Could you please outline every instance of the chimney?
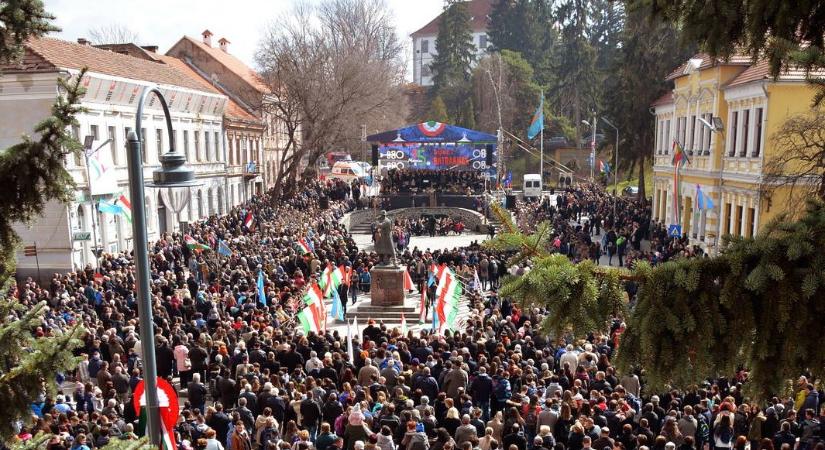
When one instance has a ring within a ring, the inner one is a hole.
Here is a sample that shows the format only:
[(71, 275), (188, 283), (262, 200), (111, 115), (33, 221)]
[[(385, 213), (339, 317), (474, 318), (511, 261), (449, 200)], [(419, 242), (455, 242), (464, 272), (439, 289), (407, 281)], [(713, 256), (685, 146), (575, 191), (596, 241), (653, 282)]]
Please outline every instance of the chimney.
[(82, 38), (82, 37), (77, 39), (77, 43), (81, 45), (85, 45), (86, 46), (91, 45), (90, 40), (89, 42), (86, 38)]
[(203, 39), (203, 43), (209, 47), (211, 47), (211, 36), (214, 34), (207, 29), (202, 32)]
[(149, 52), (156, 53), (158, 52), (158, 46), (156, 45), (144, 45), (146, 46), (141, 46), (141, 48)]
[(225, 52), (228, 53), (228, 45), (230, 42), (225, 38), (221, 38), (219, 41), (220, 49)]

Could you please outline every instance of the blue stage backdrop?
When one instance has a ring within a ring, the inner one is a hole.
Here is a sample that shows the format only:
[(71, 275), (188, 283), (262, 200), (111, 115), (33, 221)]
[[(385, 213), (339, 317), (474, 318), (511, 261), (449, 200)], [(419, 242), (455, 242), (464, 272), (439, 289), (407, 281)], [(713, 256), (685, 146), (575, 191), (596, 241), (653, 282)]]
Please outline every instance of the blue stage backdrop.
[(369, 136), (366, 140), (379, 144), (379, 162), (382, 167), (440, 170), (479, 170), (494, 174), (495, 167), (488, 167), (485, 162), (486, 149), (487, 145), (492, 145), (494, 162), (496, 158), (496, 136), (490, 134), (437, 122), (425, 122), (394, 130), (388, 131)]

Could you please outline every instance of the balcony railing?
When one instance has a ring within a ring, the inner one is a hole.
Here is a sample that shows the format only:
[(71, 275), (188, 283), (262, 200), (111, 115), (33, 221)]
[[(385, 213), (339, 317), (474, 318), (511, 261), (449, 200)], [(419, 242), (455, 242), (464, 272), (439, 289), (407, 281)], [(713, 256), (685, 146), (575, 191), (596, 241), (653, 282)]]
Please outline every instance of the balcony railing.
[(250, 161), (244, 165), (243, 170), (243, 176), (253, 178), (261, 174), (260, 169), (256, 161)]

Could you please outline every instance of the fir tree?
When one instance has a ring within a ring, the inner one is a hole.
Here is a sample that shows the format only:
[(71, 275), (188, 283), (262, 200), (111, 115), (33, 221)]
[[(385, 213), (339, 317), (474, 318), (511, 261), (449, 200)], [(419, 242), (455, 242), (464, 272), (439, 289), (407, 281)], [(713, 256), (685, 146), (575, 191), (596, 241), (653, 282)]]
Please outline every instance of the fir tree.
[(447, 109), (443, 100), (440, 96), (435, 96), (432, 101), (430, 106), (426, 120), (431, 121), (435, 121), (445, 123), (450, 123), (450, 118), (448, 114)]
[[(726, 238), (723, 252), (716, 257), (680, 259), (653, 267), (639, 262), (632, 272), (594, 266), (590, 261), (573, 265), (566, 257), (551, 255), (548, 250), (549, 225), (541, 224), (533, 235), (523, 235), (512, 223), (508, 214), (495, 204), (493, 210), (503, 224), (503, 232), (485, 246), (518, 251), (510, 263), (531, 259), (534, 263), (531, 271), (523, 277), (505, 277), (499, 293), (513, 298), (525, 306), (542, 306), (549, 310), (542, 327), (554, 334), (569, 333), (582, 338), (591, 332), (607, 330), (609, 319), (614, 316), (624, 317), (627, 327), (621, 338), (617, 363), (620, 370), (642, 369), (651, 391), (672, 388), (686, 388), (712, 377), (733, 376), (740, 366), (750, 370), (746, 390), (757, 399), (765, 400), (782, 391), (786, 383), (801, 374), (808, 374), (817, 379), (825, 375), (825, 353), (821, 352), (825, 327), (821, 319), (825, 311), (825, 271), (825, 255), (821, 250), (825, 245), (825, 202), (809, 199), (805, 215), (795, 222), (784, 215), (766, 226), (760, 234), (752, 238)], [(625, 311), (621, 281), (638, 283), (637, 303), (631, 311)]]
[(629, 8), (651, 8), (652, 14), (670, 19), (684, 31), (683, 39), (689, 43), (698, 42), (702, 48), (713, 56), (727, 57), (735, 53), (746, 51), (755, 59), (768, 57), (771, 73), (776, 76), (789, 65), (799, 65), (807, 71), (809, 81), (820, 88), (815, 100), (818, 105), (825, 97), (825, 80), (817, 72), (825, 68), (825, 3), (804, 1), (755, 0), (744, 2), (740, 0), (719, 0), (712, 2), (688, 0), (655, 1), (645, 0), (628, 0)]
[(550, 3), (546, 0), (502, 0), (493, 6), (488, 34), (494, 50), (508, 50), (520, 53), (535, 70), (536, 80), (540, 85), (547, 85), (550, 81), (551, 72), (548, 65), (553, 54), (554, 48), (558, 43), (558, 33), (555, 27), (549, 25), (554, 21)]
[[(31, 419), (31, 404), (44, 393), (54, 394), (56, 374), (71, 369), (76, 362), (71, 351), (79, 345), (84, 329), (76, 327), (54, 336), (35, 339), (33, 335), (34, 328), (41, 325), (46, 306), (44, 301), (29, 310), (8, 294), (15, 269), (15, 259), (19, 238), (12, 226), (16, 223), (29, 223), (42, 213), (46, 203), (51, 200), (66, 201), (72, 198), (74, 184), (71, 177), (64, 167), (64, 161), (82, 147), (67, 131), (76, 123), (74, 116), (81, 109), (76, 105), (83, 92), (80, 82), (86, 71), (82, 71), (73, 81), (59, 80), (60, 94), (52, 108), (51, 114), (34, 128), (35, 137), (23, 136), (22, 141), (0, 152), (0, 177), (4, 184), (4, 195), (0, 197), (0, 400), (0, 441), (6, 441), (14, 435), (14, 428), (18, 421)], [(57, 29), (49, 23), (54, 18), (44, 11), (42, 2), (34, 0), (0, 0), (0, 63), (12, 62), (23, 53), (23, 43), (29, 38), (39, 36)]]
[(439, 93), (446, 87), (464, 83), (470, 79), (471, 67), (475, 57), (475, 48), (473, 44), (472, 33), (469, 22), (470, 18), (465, 2), (458, 0), (447, 0), (439, 25), (439, 29), (435, 44), (437, 53), (431, 64), (435, 92)]

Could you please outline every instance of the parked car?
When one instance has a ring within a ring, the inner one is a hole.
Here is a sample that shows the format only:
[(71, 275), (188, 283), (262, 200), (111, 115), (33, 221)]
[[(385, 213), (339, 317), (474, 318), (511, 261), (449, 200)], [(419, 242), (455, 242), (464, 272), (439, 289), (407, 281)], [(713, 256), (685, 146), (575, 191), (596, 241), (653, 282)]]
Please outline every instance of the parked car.
[(626, 186), (622, 191), (622, 195), (626, 197), (634, 197), (638, 195), (639, 191), (639, 190), (638, 186)]

